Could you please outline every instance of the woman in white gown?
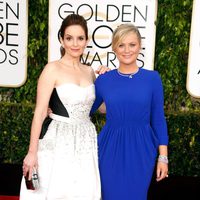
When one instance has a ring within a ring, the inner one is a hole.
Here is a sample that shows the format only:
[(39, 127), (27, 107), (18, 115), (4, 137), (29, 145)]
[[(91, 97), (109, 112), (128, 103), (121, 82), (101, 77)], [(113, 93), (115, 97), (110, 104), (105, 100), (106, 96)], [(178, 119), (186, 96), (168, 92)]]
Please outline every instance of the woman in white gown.
[[(23, 175), (28, 175), (30, 180), (33, 168), (37, 168), (39, 179), (39, 189), (35, 190), (30, 190), (26, 188), (25, 180), (24, 176), (22, 179), (20, 194), (20, 200), (100, 200), (101, 196), (100, 182), (98, 166), (97, 147), (97, 135), (94, 125), (90, 120), (89, 115), (91, 107), (95, 98), (94, 85), (95, 76), (92, 68), (80, 63), (80, 59), (88, 40), (88, 32), (86, 22), (82, 16), (72, 14), (65, 18), (62, 23), (59, 33), (63, 55), (61, 59), (47, 64), (42, 72), (38, 81), (36, 106), (32, 123), (29, 150), (23, 162)], [(45, 118), (47, 114), (47, 110), (49, 106), (53, 111), (48, 118)], [(103, 66), (99, 72), (103, 74), (106, 70)], [(41, 132), (43, 126), (45, 126), (46, 130)]]

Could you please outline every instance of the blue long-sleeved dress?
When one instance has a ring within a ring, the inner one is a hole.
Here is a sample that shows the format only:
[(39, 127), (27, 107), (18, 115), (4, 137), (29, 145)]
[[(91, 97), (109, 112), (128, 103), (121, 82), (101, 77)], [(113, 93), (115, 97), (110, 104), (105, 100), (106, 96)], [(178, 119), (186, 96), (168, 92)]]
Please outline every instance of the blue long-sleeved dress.
[(166, 121), (165, 119), (163, 105), (163, 91), (161, 79), (157, 71), (152, 71), (140, 68), (138, 72), (131, 78), (120, 75), (116, 69), (98, 77), (95, 83), (96, 98), (91, 112), (94, 112), (103, 101), (106, 105), (106, 123), (98, 136), (98, 143), (99, 163), (102, 191), (102, 196), (103, 200), (146, 200), (149, 186), (154, 168), (157, 155), (158, 145), (168, 145), (168, 138)]

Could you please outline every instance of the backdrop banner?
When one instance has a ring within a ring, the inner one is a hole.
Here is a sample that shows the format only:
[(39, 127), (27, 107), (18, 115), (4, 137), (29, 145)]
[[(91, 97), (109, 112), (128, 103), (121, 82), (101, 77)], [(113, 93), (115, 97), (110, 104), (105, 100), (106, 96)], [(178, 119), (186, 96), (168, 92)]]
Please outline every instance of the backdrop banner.
[(189, 57), (188, 62), (187, 81), (187, 90), (190, 95), (196, 98), (200, 98), (200, 59), (199, 61), (200, 53), (200, 25), (199, 21), (200, 17), (200, 1), (198, 0), (194, 0), (193, 3), (192, 20), (191, 27), (190, 40)]
[(90, 63), (94, 69), (101, 65), (106, 65), (112, 68), (118, 67), (118, 62), (115, 55), (111, 49), (111, 37), (114, 29), (121, 24), (126, 23), (132, 23), (138, 27), (142, 37), (142, 47), (141, 52), (138, 58), (138, 66), (153, 70), (154, 64), (154, 59), (155, 39), (156, 27), (155, 23), (157, 16), (157, 0), (136, 0), (132, 1), (128, 0), (109, 0), (105, 1), (99, 0), (78, 0), (74, 1), (64, 0), (49, 0), (49, 37), (48, 60), (53, 61), (60, 58), (60, 44), (58, 40), (58, 31), (62, 21), (66, 16), (73, 13), (81, 15), (87, 20), (89, 31), (89, 42), (82, 59), (83, 63)]
[(18, 87), (25, 83), (27, 75), (27, 49), (28, 27), (28, 0), (4, 0), (0, 2), (0, 86), (5, 87)]

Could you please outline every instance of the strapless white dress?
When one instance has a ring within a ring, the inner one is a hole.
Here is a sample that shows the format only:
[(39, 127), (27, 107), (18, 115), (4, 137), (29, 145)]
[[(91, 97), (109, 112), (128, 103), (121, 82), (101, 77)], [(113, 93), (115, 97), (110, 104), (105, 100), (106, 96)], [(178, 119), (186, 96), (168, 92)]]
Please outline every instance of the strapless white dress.
[(97, 135), (95, 127), (91, 121), (89, 116), (90, 110), (95, 98), (95, 89), (93, 84), (86, 87), (81, 87), (75, 84), (66, 83), (55, 88), (62, 103), (65, 107), (69, 115), (68, 118), (53, 114), (49, 117), (53, 119), (50, 124), (46, 133), (43, 138), (39, 140), (38, 155), (38, 171), (40, 186), (39, 190), (34, 191), (26, 189), (24, 177), (22, 181), (20, 193), (20, 200), (101, 200), (101, 192), (98, 166), (97, 145)]

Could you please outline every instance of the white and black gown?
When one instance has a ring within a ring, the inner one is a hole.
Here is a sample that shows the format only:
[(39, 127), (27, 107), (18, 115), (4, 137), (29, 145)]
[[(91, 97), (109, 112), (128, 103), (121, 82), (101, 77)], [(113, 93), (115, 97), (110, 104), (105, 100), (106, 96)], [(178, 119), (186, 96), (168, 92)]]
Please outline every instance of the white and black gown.
[(72, 83), (66, 83), (54, 88), (50, 101), (50, 106), (53, 112), (45, 121), (47, 129), (46, 133), (40, 136), (38, 150), (38, 171), (40, 186), (39, 190), (26, 190), (24, 177), (22, 181), (20, 193), (20, 200), (101, 200), (101, 192), (98, 166), (97, 145), (97, 135), (95, 127), (91, 121), (89, 116), (90, 110), (95, 98), (95, 89), (93, 84), (85, 87), (81, 87)]

